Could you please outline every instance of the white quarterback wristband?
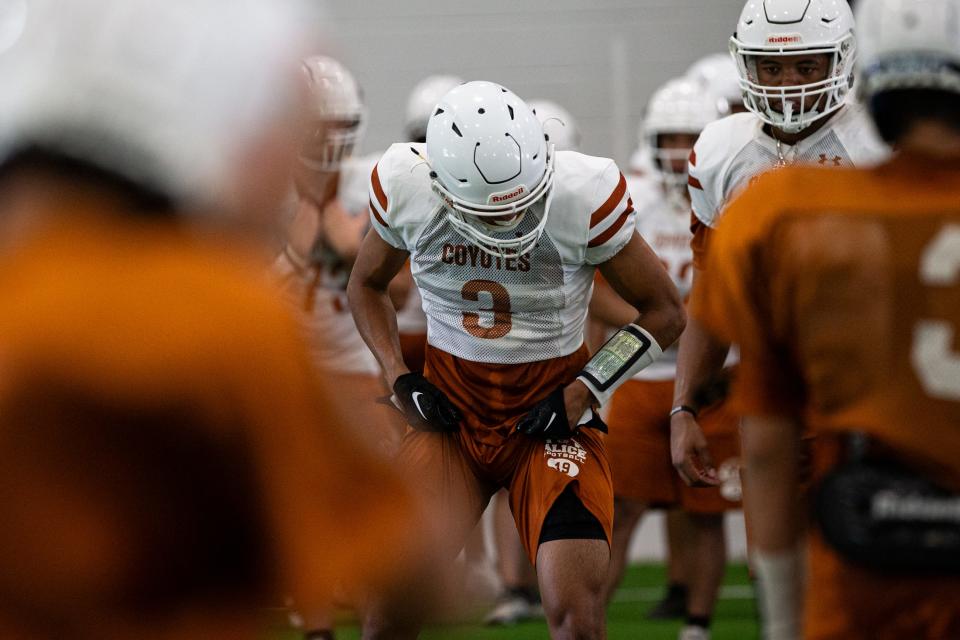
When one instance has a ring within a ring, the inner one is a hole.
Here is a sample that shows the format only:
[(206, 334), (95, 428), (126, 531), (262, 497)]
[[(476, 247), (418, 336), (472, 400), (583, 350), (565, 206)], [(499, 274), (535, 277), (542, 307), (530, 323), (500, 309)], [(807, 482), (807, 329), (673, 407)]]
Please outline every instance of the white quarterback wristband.
[(651, 334), (637, 324), (628, 324), (620, 330), (597, 351), (576, 378), (587, 386), (602, 406), (606, 404), (619, 386), (662, 356), (662, 349)]

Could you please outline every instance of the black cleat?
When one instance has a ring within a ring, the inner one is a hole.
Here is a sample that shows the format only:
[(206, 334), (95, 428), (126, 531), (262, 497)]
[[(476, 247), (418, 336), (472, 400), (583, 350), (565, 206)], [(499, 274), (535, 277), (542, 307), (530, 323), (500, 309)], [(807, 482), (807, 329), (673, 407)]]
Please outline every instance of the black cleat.
[(650, 609), (646, 614), (646, 618), (652, 620), (665, 620), (682, 619), (686, 616), (687, 598), (687, 591), (686, 587), (679, 585), (671, 585), (665, 597)]

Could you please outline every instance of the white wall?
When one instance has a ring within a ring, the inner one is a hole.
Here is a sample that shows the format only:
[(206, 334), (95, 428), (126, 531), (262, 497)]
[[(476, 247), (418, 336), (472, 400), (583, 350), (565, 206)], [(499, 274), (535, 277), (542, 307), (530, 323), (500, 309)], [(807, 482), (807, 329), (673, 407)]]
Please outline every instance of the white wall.
[(636, 132), (646, 99), (659, 84), (684, 71), (694, 60), (708, 53), (725, 51), (744, 0), (537, 0), (327, 0), (334, 22), (335, 53), (355, 72), (365, 90), (372, 113), (364, 151), (377, 151), (400, 138), (406, 95), (419, 79), (432, 73), (453, 73), (469, 79), (485, 79), (500, 82), (525, 98), (547, 98), (561, 103), (577, 118), (583, 133), (585, 152), (612, 156), (623, 164), (636, 143)]

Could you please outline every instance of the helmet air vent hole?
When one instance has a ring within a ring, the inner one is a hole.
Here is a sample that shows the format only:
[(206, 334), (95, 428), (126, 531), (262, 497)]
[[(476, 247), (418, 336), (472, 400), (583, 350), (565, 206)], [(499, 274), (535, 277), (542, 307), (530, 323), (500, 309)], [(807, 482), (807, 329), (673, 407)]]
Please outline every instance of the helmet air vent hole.
[(452, 129), (458, 136), (462, 138), (463, 136), (456, 123), (452, 123)]
[(507, 106), (507, 107), (510, 117), (511, 120), (514, 120), (514, 108), (510, 105)]
[(537, 160), (538, 156), (539, 156), (539, 152), (532, 157), (533, 160)]
[(485, 109), (481, 107), (481, 108), (478, 109), (478, 114), (482, 114), (481, 115), (485, 114)]
[(434, 114), (434, 116), (444, 113), (444, 110), (441, 108), (437, 108), (437, 109)]

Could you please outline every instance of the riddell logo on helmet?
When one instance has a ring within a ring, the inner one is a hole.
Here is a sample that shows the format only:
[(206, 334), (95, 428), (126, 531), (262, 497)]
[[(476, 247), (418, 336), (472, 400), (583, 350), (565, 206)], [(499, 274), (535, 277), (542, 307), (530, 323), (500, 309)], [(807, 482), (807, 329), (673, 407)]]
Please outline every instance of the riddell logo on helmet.
[(803, 42), (801, 35), (776, 35), (767, 37), (767, 45), (799, 44)]
[(497, 204), (511, 201), (517, 199), (525, 193), (525, 187), (522, 185), (510, 192), (491, 195), (490, 200), (490, 204)]

